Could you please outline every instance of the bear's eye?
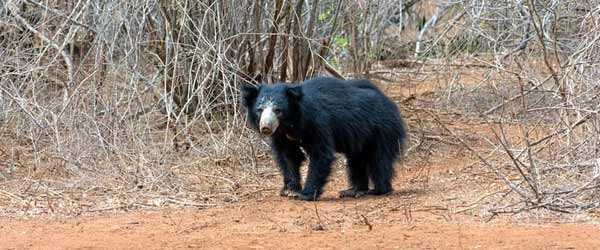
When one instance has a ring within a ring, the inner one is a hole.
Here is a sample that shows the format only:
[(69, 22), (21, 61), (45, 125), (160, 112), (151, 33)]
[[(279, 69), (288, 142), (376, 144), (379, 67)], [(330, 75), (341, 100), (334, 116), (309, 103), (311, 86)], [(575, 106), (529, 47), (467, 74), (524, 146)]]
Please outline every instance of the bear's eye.
[(263, 108), (258, 108), (255, 110), (259, 113), (262, 113), (263, 112)]
[(279, 116), (280, 114), (281, 116), (282, 110), (278, 108), (277, 108), (276, 108), (273, 110), (275, 114)]

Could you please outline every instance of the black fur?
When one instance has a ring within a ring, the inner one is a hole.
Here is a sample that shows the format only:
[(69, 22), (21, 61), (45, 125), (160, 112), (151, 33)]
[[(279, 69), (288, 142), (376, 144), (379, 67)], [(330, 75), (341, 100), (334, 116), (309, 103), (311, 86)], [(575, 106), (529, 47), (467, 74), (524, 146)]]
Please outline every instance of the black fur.
[[(284, 185), (281, 191), (282, 195), (294, 194), (303, 200), (315, 200), (319, 198), (327, 181), (336, 152), (344, 153), (348, 161), (348, 177), (351, 185), (350, 189), (339, 192), (342, 197), (352, 196), (357, 197), (364, 194), (382, 195), (393, 191), (391, 182), (395, 174), (394, 163), (402, 154), (406, 137), (405, 127), (397, 106), (369, 81), (363, 80), (350, 80), (344, 81), (332, 78), (320, 77), (297, 84), (263, 84), (256, 86), (243, 86), (242, 91), (242, 103), (246, 108), (250, 124), (254, 129), (258, 129), (260, 114), (258, 106), (266, 100), (271, 100), (280, 111), (278, 115), (280, 125), (271, 136), (274, 155), (284, 177)], [(308, 174), (303, 190), (299, 171), (305, 157), (300, 148), (304, 149), (310, 159)], [(373, 184), (373, 189), (369, 190), (369, 178)]]

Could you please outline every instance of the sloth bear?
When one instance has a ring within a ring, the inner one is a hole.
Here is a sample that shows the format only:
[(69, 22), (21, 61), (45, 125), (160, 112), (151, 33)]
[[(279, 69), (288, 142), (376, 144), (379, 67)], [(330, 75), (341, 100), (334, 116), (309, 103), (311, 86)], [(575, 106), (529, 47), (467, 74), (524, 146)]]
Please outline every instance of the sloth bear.
[[(313, 201), (319, 198), (327, 181), (336, 152), (345, 154), (348, 164), (347, 170), (350, 188), (339, 192), (339, 197), (359, 197), (365, 195), (384, 195), (393, 191), (391, 182), (395, 174), (394, 164), (403, 152), (406, 136), (405, 126), (397, 106), (375, 86), (367, 80), (342, 80), (325, 77), (318, 77), (299, 84), (280, 83), (274, 84), (244, 85), (241, 89), (241, 103), (246, 110), (249, 123), (254, 130), (271, 138), (271, 146), (278, 166), (284, 178), (284, 184), (279, 195)], [(300, 167), (306, 158), (301, 147), (310, 159), (308, 172), (303, 189), (301, 184)], [(374, 187), (369, 190), (369, 178)]]

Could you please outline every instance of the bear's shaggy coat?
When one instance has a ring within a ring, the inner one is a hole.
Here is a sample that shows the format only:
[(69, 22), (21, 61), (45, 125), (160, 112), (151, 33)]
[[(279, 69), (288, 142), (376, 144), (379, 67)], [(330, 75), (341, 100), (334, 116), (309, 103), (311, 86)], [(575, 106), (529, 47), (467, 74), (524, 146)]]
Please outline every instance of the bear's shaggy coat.
[[(380, 195), (389, 193), (393, 190), (391, 183), (394, 176), (394, 163), (402, 155), (407, 134), (398, 107), (375, 86), (367, 80), (339, 80), (334, 78), (320, 77), (297, 84), (278, 83), (274, 84), (246, 85), (242, 87), (241, 104), (246, 108), (249, 122), (254, 129), (270, 137), (273, 152), (284, 179), (284, 185), (280, 195), (287, 195), (306, 200), (317, 200), (323, 192), (323, 188), (331, 171), (331, 166), (337, 152), (345, 154), (348, 162), (348, 176), (351, 188), (340, 192), (340, 197), (357, 197), (367, 194)], [(300, 167), (306, 158), (301, 148), (306, 152), (310, 159), (308, 174), (303, 189), (301, 184)], [(369, 190), (369, 179), (374, 187)]]

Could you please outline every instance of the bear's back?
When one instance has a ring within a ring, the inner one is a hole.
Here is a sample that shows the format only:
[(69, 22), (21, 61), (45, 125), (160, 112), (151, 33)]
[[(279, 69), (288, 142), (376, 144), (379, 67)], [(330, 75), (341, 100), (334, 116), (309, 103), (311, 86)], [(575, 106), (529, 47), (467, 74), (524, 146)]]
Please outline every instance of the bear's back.
[(323, 105), (327, 108), (333, 109), (338, 108), (342, 105), (346, 108), (351, 108), (355, 106), (362, 109), (375, 105), (386, 105), (381, 102), (389, 102), (389, 99), (373, 84), (366, 80), (343, 80), (327, 77), (318, 77), (304, 82), (302, 85), (304, 96), (309, 103)]
[(384, 120), (389, 119), (398, 119), (398, 110), (396, 104), (384, 95), (381, 91), (368, 81), (364, 80), (347, 80), (345, 81), (333, 78), (323, 77), (318, 77), (307, 81), (302, 84), (303, 94), (303, 106), (312, 113), (318, 112), (319, 116), (326, 118), (331, 122), (335, 123), (350, 122), (358, 126), (371, 126)]
[(387, 97), (377, 87), (366, 80), (341, 80), (333, 78), (319, 77), (307, 81), (302, 85), (303, 95), (303, 109), (312, 124), (321, 129), (327, 128), (335, 139), (336, 152), (357, 152), (370, 141), (379, 140), (378, 135), (387, 135), (392, 141), (403, 136), (403, 128), (396, 104)]

